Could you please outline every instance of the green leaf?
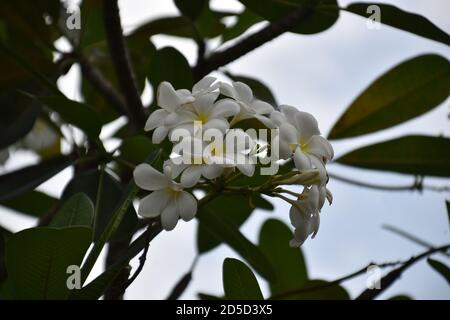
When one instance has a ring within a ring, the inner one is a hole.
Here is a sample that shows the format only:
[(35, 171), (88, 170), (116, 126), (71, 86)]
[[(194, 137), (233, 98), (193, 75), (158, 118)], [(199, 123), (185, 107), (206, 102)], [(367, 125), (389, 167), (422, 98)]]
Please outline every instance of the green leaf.
[(37, 191), (30, 191), (17, 196), (0, 202), (0, 205), (16, 211), (22, 213), (36, 217), (40, 217), (44, 214), (48, 212), (57, 205), (58, 199), (41, 192)]
[(63, 204), (61, 208), (52, 219), (49, 225), (51, 227), (83, 226), (91, 227), (94, 215), (94, 206), (92, 202), (86, 194), (82, 193), (77, 193), (71, 197)]
[(192, 20), (196, 20), (200, 15), (207, 2), (206, 0), (188, 0), (190, 1), (182, 0), (174, 0), (175, 4), (179, 10), (184, 16), (188, 17)]
[(226, 299), (231, 300), (264, 300), (263, 296), (256, 278), (251, 269), (242, 262), (236, 259), (230, 258), (225, 258), (223, 265), (223, 285)]
[(450, 139), (441, 137), (421, 136), (407, 136), (367, 146), (353, 151), (337, 159), (336, 162), (351, 166), (378, 170), (391, 171), (409, 174), (450, 177)]
[(61, 116), (63, 120), (79, 128), (87, 134), (91, 138), (95, 139), (99, 136), (102, 126), (100, 117), (95, 110), (83, 103), (71, 100), (63, 96), (39, 96), (30, 95), (31, 98), (35, 99), (45, 105), (53, 111), (57, 112)]
[[(227, 220), (231, 225), (237, 229), (246, 221), (255, 208), (249, 207), (249, 198), (242, 196), (222, 196), (213, 200), (204, 207), (207, 209), (200, 208), (199, 211), (206, 210), (213, 212), (217, 215)], [(200, 221), (199, 222), (197, 237), (197, 245), (199, 253), (204, 253), (213, 249), (222, 243), (222, 239), (212, 232)], [(263, 198), (259, 197), (256, 201), (260, 207), (266, 205)], [(231, 211), (229, 203), (233, 203), (233, 207)], [(270, 206), (264, 209), (270, 210)]]
[(294, 296), (298, 300), (349, 300), (350, 298), (348, 293), (343, 287), (338, 284), (334, 284), (330, 282), (322, 280), (310, 280), (303, 285), (303, 286), (299, 288), (298, 292), (293, 295), (286, 296), (285, 299)]
[(276, 277), (272, 266), (266, 256), (252, 243), (244, 236), (240, 232), (237, 226), (236, 226), (224, 215), (212, 210), (207, 205), (198, 212), (196, 216), (200, 223), (208, 230), (211, 235), (215, 235), (216, 239), (222, 241), (228, 245), (238, 253), (262, 276), (266, 279), (274, 282)]
[(196, 37), (193, 26), (191, 21), (185, 17), (164, 17), (162, 18), (156, 19), (148, 22), (140, 26), (129, 35), (132, 36), (141, 36), (147, 38), (147, 39), (154, 35), (159, 34), (164, 34), (174, 36), (189, 38), (194, 38)]
[(448, 284), (450, 285), (450, 268), (441, 262), (440, 261), (429, 258), (428, 257), (427, 261), (429, 265), (443, 277), (444, 277)]
[(246, 9), (237, 16), (237, 20), (235, 24), (225, 30), (223, 34), (222, 40), (225, 42), (238, 37), (242, 35), (246, 30), (255, 24), (262, 21), (261, 17), (252, 13), (252, 11)]
[[(304, 286), (308, 278), (305, 262), (301, 250), (297, 248), (291, 248), (288, 244), (292, 237), (292, 232), (282, 221), (271, 219), (265, 222), (261, 229), (259, 237), (259, 246), (261, 250), (269, 260), (273, 267), (276, 273), (276, 281), (269, 283), (272, 295), (298, 288)], [(289, 298), (296, 298), (294, 296)]]
[(129, 162), (136, 165), (143, 162), (152, 151), (156, 150), (157, 146), (152, 143), (151, 139), (144, 135), (140, 135), (124, 139), (120, 148), (120, 158)]
[(8, 276), (7, 282), (13, 299), (65, 299), (68, 295), (69, 291), (66, 284), (68, 275), (66, 272), (68, 267), (72, 265), (80, 265), (85, 253), (89, 247), (91, 240), (92, 232), (90, 228), (82, 227), (69, 227), (60, 229), (48, 228), (33, 228), (22, 231), (11, 236), (6, 245), (6, 264)]
[(219, 297), (211, 294), (203, 293), (198, 293), (198, 296), (200, 300), (224, 300), (224, 298), (223, 297)]
[(450, 36), (445, 32), (439, 28), (426, 18), (420, 15), (408, 12), (391, 5), (380, 3), (354, 3), (347, 6), (344, 10), (357, 14), (363, 17), (369, 18), (373, 13), (367, 13), (368, 6), (375, 5), (379, 7), (381, 11), (381, 23), (385, 24), (398, 29), (402, 30), (433, 40), (449, 45), (450, 45)]
[(401, 294), (402, 295), (397, 295), (390, 298), (387, 300), (413, 300), (410, 296)]
[(158, 88), (159, 84), (164, 81), (168, 81), (173, 85), (175, 89), (190, 89), (193, 85), (193, 77), (191, 69), (187, 60), (181, 53), (174, 48), (170, 47), (164, 47), (156, 52), (153, 59), (150, 64), (149, 74), (150, 81), (155, 89)]
[(311, 10), (310, 15), (303, 21), (297, 25), (292, 27), (290, 31), (301, 34), (313, 34), (321, 32), (331, 27), (337, 20), (339, 16), (339, 8), (336, 0), (295, 0), (285, 1), (263, 0), (238, 0), (243, 4), (251, 11), (265, 19), (271, 21), (275, 21), (288, 15), (302, 7)]
[(450, 91), (450, 64), (448, 60), (438, 55), (430, 54), (416, 57), (404, 62), (390, 70), (375, 81), (351, 104), (332, 129), (329, 135), (329, 139), (336, 139), (352, 137), (374, 132), (399, 124), (428, 112), (447, 99)]
[(226, 71), (226, 75), (230, 77), (234, 81), (238, 81), (246, 83), (252, 90), (255, 98), (267, 102), (276, 108), (278, 105), (275, 98), (273, 94), (266, 84), (265, 84), (259, 80), (252, 78), (244, 76), (232, 74)]
[(63, 156), (43, 161), (41, 163), (16, 170), (0, 176), (0, 201), (10, 199), (28, 191), (32, 190), (58, 173), (73, 163), (73, 161), (70, 157)]
[[(94, 236), (94, 241), (97, 241), (109, 223), (116, 209), (120, 202), (124, 190), (114, 178), (105, 171), (104, 176), (102, 193), (100, 199), (100, 207), (96, 218)], [(62, 199), (68, 201), (69, 198), (81, 192), (87, 195), (92, 203), (96, 203), (100, 174), (99, 170), (92, 170), (77, 175), (68, 183), (63, 192)], [(114, 240), (123, 240), (129, 238), (134, 230), (137, 223), (137, 214), (132, 206), (127, 211), (119, 227), (115, 232), (112, 238)]]
[(106, 36), (104, 28), (104, 23), (102, 13), (102, 0), (89, 0), (87, 1), (83, 1), (80, 9), (81, 27), (79, 34), (79, 47), (85, 50), (90, 47), (101, 42), (106, 41)]
[(16, 142), (30, 132), (37, 118), (39, 110), (35, 105), (29, 105), (22, 108), (12, 103), (6, 103), (6, 99), (11, 100), (11, 96), (5, 97), (2, 95), (0, 98), (2, 105), (0, 109), (0, 149), (3, 149)]

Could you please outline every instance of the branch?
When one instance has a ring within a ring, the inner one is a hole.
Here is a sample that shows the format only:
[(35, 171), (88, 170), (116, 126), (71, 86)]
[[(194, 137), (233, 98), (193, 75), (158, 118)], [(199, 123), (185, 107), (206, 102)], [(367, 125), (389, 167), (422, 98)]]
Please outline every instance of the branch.
[(394, 186), (374, 184), (364, 182), (355, 180), (345, 177), (331, 173), (328, 173), (329, 177), (346, 183), (367, 188), (379, 190), (390, 191), (412, 191), (416, 190), (418, 191), (427, 190), (437, 192), (446, 192), (450, 191), (450, 186), (432, 186), (424, 185), (422, 179), (417, 179), (411, 184), (398, 186)]
[(385, 276), (381, 280), (380, 289), (367, 289), (360, 294), (355, 300), (371, 300), (375, 298), (389, 287), (398, 279), (399, 279), (402, 274), (406, 269), (410, 267), (415, 263), (424, 258), (434, 253), (439, 252), (445, 252), (450, 248), (450, 244), (436, 248), (432, 248), (425, 252), (417, 256), (411, 258), (405, 263), (400, 267), (390, 272)]
[(131, 64), (122, 29), (118, 5), (118, 0), (103, 0), (103, 14), (105, 30), (110, 53), (118, 80), (120, 88), (125, 98), (127, 107), (127, 113), (132, 124), (136, 130), (140, 130), (143, 128), (145, 121), (145, 116), (142, 102), (140, 98)]
[(215, 53), (213, 55), (197, 64), (194, 69), (194, 75), (197, 80), (222, 66), (226, 65), (231, 62), (241, 57), (262, 45), (272, 40), (291, 29), (295, 25), (299, 24), (307, 19), (311, 12), (310, 10), (303, 8), (299, 8), (289, 15), (271, 23), (259, 31), (239, 41), (231, 47)]
[(124, 101), (122, 96), (118, 94), (112, 85), (89, 60), (84, 57), (78, 56), (77, 59), (80, 65), (82, 74), (91, 84), (105, 99), (115, 110), (118, 113), (122, 115), (128, 115), (127, 107)]

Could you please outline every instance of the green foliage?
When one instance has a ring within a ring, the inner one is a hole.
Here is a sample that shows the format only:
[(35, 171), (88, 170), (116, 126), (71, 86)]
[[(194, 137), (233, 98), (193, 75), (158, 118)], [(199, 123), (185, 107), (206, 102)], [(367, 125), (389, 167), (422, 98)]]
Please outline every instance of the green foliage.
[(223, 33), (222, 40), (225, 42), (240, 36), (249, 28), (255, 24), (262, 21), (261, 17), (253, 13), (250, 10), (246, 9), (238, 15), (236, 23), (226, 29)]
[(310, 10), (310, 12), (306, 19), (291, 29), (292, 32), (303, 34), (315, 34), (326, 30), (332, 26), (337, 20), (339, 16), (339, 9), (336, 0), (298, 0), (284, 1), (262, 0), (240, 0), (247, 8), (266, 20), (274, 21), (288, 15), (299, 8), (303, 8), (306, 10)]
[(203, 9), (207, 3), (209, 1), (203, 0), (188, 0), (190, 1), (182, 0), (175, 0), (174, 2), (181, 13), (192, 20), (196, 20), (201, 14)]
[(450, 268), (441, 262), (440, 261), (429, 258), (427, 261), (430, 266), (443, 277), (444, 277), (448, 284), (450, 285)]
[(13, 198), (21, 194), (32, 190), (58, 173), (73, 163), (73, 160), (69, 157), (61, 156), (44, 161), (43, 161), (35, 165), (29, 166), (0, 176), (0, 201)]
[(190, 88), (193, 86), (193, 78), (191, 69), (187, 60), (181, 53), (174, 48), (170, 47), (165, 47), (157, 51), (150, 65), (149, 70), (150, 80), (155, 90), (161, 82), (168, 81), (173, 85), (175, 89)]
[(397, 172), (418, 175), (425, 175), (446, 177), (450, 176), (450, 145), (450, 139), (442, 137), (420, 136), (407, 136), (363, 147), (344, 155), (336, 160), (336, 162), (351, 166), (371, 169)]
[[(302, 252), (300, 249), (288, 247), (288, 243), (292, 238), (292, 232), (285, 224), (278, 220), (270, 219), (265, 222), (261, 229), (259, 236), (259, 247), (271, 263), (276, 273), (276, 280), (270, 283), (271, 294), (274, 295), (304, 286), (308, 279), (306, 267)], [(297, 298), (295, 295), (289, 298)]]
[(91, 242), (92, 232), (90, 228), (84, 227), (69, 227), (60, 229), (48, 228), (33, 228), (22, 231), (11, 236), (6, 245), (6, 264), (8, 279), (1, 291), (5, 298), (20, 299), (64, 299), (68, 296), (69, 292), (66, 282), (68, 276), (66, 272), (68, 266), (75, 265), (79, 266)]
[(29, 191), (27, 192), (0, 202), (0, 205), (21, 213), (36, 217), (40, 217), (51, 210), (57, 206), (58, 199), (41, 192), (35, 190), (33, 191)]
[(335, 284), (327, 281), (321, 280), (310, 280), (304, 284), (298, 292), (294, 295), (296, 299), (301, 300), (349, 300), (350, 298), (348, 294), (344, 288), (338, 284)]
[(230, 258), (225, 258), (223, 265), (223, 285), (226, 299), (233, 300), (264, 300), (256, 278), (251, 269), (242, 262), (236, 259)]
[(25, 136), (29, 133), (33, 126), (40, 110), (35, 105), (29, 104), (24, 107), (19, 103), (18, 105), (14, 104), (21, 101), (11, 101), (17, 96), (9, 92), (6, 94), (0, 94), (0, 100), (2, 103), (2, 107), (0, 110), (0, 149), (7, 147)]
[(375, 5), (379, 7), (381, 11), (381, 23), (391, 26), (398, 29), (402, 30), (433, 40), (449, 45), (450, 45), (450, 36), (431, 22), (426, 18), (420, 15), (404, 11), (392, 5), (380, 3), (353, 3), (346, 7), (344, 10), (354, 13), (366, 18), (370, 17), (373, 13), (367, 13), (368, 6)]
[(351, 137), (373, 132), (396, 125), (423, 114), (435, 108), (448, 97), (450, 90), (450, 64), (448, 60), (438, 55), (430, 54), (416, 57), (400, 64), (383, 75), (368, 87), (347, 109), (334, 126), (329, 135), (329, 139), (338, 139)]
[(129, 163), (137, 165), (143, 162), (148, 156), (152, 152), (157, 149), (157, 146), (152, 144), (151, 139), (146, 136), (142, 135), (137, 135), (139, 136), (135, 136), (128, 138), (124, 139), (120, 148), (121, 159), (129, 162)]
[[(240, 233), (238, 227), (230, 221), (227, 216), (218, 213), (205, 206), (198, 212), (196, 216), (204, 228), (208, 230), (211, 236), (215, 236), (217, 240), (222, 241), (228, 245), (238, 253), (262, 276), (266, 279), (275, 280), (276, 277), (273, 269), (268, 259), (256, 246)], [(204, 252), (205, 248), (211, 247), (201, 243), (201, 247), (199, 248), (200, 252)]]
[(82, 193), (78, 193), (69, 198), (62, 206), (58, 211), (51, 221), (49, 225), (51, 227), (85, 226), (91, 227), (93, 222), (94, 214), (94, 206), (92, 202), (86, 194)]

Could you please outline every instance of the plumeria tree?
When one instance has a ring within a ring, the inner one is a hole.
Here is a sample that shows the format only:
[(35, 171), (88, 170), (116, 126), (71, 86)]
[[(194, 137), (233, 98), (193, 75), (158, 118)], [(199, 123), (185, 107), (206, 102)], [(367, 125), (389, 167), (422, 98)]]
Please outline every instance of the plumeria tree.
[[(319, 230), (321, 209), (333, 202), (332, 192), (326, 187), (331, 178), (374, 189), (449, 191), (446, 187), (432, 187), (423, 183), (425, 176), (449, 177), (450, 171), (450, 143), (447, 137), (406, 136), (357, 149), (335, 160), (331, 140), (355, 137), (389, 128), (426, 113), (447, 99), (450, 87), (450, 64), (446, 58), (433, 54), (414, 57), (385, 72), (357, 97), (338, 120), (327, 137), (322, 134), (316, 117), (299, 107), (277, 103), (270, 89), (257, 79), (232, 74), (225, 69), (228, 64), (284, 33), (317, 34), (334, 25), (343, 11), (445, 44), (450, 46), (450, 36), (425, 18), (390, 5), (373, 3), (353, 3), (344, 8), (335, 0), (240, 0), (245, 9), (239, 13), (212, 10), (208, 0), (174, 0), (180, 15), (149, 21), (124, 35), (117, 0), (83, 0), (79, 8), (58, 0), (35, 1), (15, 0), (0, 4), (0, 52), (2, 68), (0, 79), (0, 163), (7, 163), (10, 155), (23, 148), (39, 155), (40, 162), (0, 175), (0, 205), (38, 218), (38, 226), (13, 233), (6, 227), (0, 226), (0, 298), (10, 299), (121, 299), (143, 269), (151, 242), (163, 232), (177, 232), (178, 221), (198, 220), (197, 245), (199, 255), (225, 243), (239, 255), (240, 259), (226, 258), (223, 263), (223, 288), (226, 299), (349, 299), (341, 283), (366, 272), (368, 266), (334, 281), (313, 280), (308, 277), (301, 249), (303, 243), (315, 237)], [(415, 177), (414, 184), (406, 186), (376, 185), (344, 176), (328, 174), (326, 166), (331, 161), (354, 167), (408, 174)], [(378, 268), (393, 267), (374, 287), (363, 291), (356, 299), (373, 299), (397, 280), (406, 269), (435, 253), (448, 254), (450, 243), (439, 247), (427, 246), (425, 251), (406, 261), (378, 264)], [(275, 217), (265, 222), (255, 245), (238, 230), (255, 210), (274, 210), (273, 198), (281, 199), (289, 204), (290, 227)], [(172, 47), (156, 48), (150, 39), (158, 34), (194, 39), (198, 49), (196, 63), (190, 66), (182, 53)], [(70, 100), (60, 90), (56, 82), (75, 66), (81, 69), (80, 90), (82, 101)], [(58, 199), (35, 189), (69, 166), (75, 174), (67, 184), (60, 186), (63, 195)], [(178, 299), (192, 280), (192, 269), (175, 286), (167, 299)], [(449, 281), (449, 268), (441, 261), (429, 259), (429, 265)], [(104, 270), (98, 275), (92, 276), (92, 270), (104, 250), (107, 256)], [(125, 120), (109, 137), (100, 136), (102, 129), (120, 119)], [(154, 100), (145, 106), (141, 97), (146, 84), (154, 90)], [(70, 43), (70, 50), (60, 51), (54, 44), (62, 39)], [(252, 25), (268, 20), (261, 29), (242, 36)], [(269, 285), (270, 295), (263, 296), (260, 289), (261, 280)], [(118, 148), (110, 148), (106, 142), (112, 138), (120, 141)], [(214, 51), (209, 44), (214, 41), (227, 44)], [(140, 261), (136, 268), (130, 268), (130, 261), (138, 256)], [(223, 298), (199, 292), (200, 299)]]

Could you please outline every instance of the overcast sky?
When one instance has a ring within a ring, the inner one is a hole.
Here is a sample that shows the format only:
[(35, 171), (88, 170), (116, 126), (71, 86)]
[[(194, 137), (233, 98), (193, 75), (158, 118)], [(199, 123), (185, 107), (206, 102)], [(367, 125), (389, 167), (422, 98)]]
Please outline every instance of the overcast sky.
[[(279, 103), (294, 105), (315, 115), (324, 134), (328, 133), (333, 124), (355, 97), (377, 77), (388, 69), (404, 60), (425, 53), (437, 53), (449, 58), (450, 50), (445, 45), (384, 26), (379, 30), (368, 30), (363, 18), (343, 12), (335, 26), (317, 35), (305, 36), (287, 33), (227, 66), (234, 73), (259, 78), (271, 87)], [(450, 198), (449, 193), (386, 192), (363, 189), (331, 180), (329, 186), (334, 196), (334, 204), (322, 210), (320, 231), (315, 239), (306, 241), (302, 248), (305, 255), (310, 277), (331, 280), (357, 270), (371, 262), (388, 262), (407, 258), (423, 251), (421, 247), (382, 229), (382, 224), (391, 224), (414, 234), (435, 245), (449, 243), (450, 235), (444, 200)], [(164, 232), (152, 242), (145, 267), (140, 276), (128, 290), (126, 297), (132, 299), (163, 299), (191, 264), (196, 255), (195, 233), (197, 226), (196, 220), (187, 223), (181, 222), (173, 232)], [(449, 135), (449, 99), (442, 105), (425, 115), (392, 129), (355, 139), (332, 142), (337, 156), (360, 146), (408, 134)], [(404, 273), (401, 279), (382, 294), (380, 298), (387, 298), (405, 292), (414, 298), (429, 299), (450, 299), (450, 288), (441, 277), (423, 261)], [(194, 272), (194, 278), (182, 298), (196, 298), (197, 291), (222, 295), (221, 268), (224, 257), (238, 257), (232, 250), (223, 245), (201, 257)], [(119, 1), (124, 29), (130, 31), (144, 21), (158, 17), (178, 14), (172, 1), (144, 0)], [(444, 30), (450, 33), (450, 2), (446, 0), (392, 0), (383, 2), (393, 4), (405, 10), (422, 14)], [(396, 174), (380, 173), (348, 168), (332, 163), (328, 171), (366, 181), (387, 184), (404, 184), (412, 181), (412, 177)], [(270, 213), (256, 211), (241, 229), (251, 241), (257, 241), (260, 226), (268, 218), (275, 217), (288, 223), (288, 204), (275, 200), (276, 211)], [(192, 41), (163, 36), (156, 36), (151, 38), (158, 47), (171, 45), (183, 52), (191, 63), (196, 60), (196, 48)], [(1, 209), (0, 223), (15, 231), (34, 226), (35, 220)], [(69, 168), (38, 188), (55, 196), (61, 195), (62, 187), (73, 175)], [(71, 98), (79, 99), (77, 92), (78, 70), (74, 68), (58, 85)], [(31, 153), (21, 152), (11, 157), (7, 164), (6, 171), (38, 160)], [(366, 275), (344, 283), (353, 297), (365, 289)], [(235, 0), (212, 0), (212, 7), (240, 11), (243, 7)], [(425, 178), (425, 183), (432, 185), (450, 185), (450, 180)], [(449, 264), (450, 259), (438, 254), (437, 258)], [(339, 5), (344, 6), (355, 1), (339, 0)], [(143, 100), (148, 100), (152, 93), (147, 90)], [(249, 32), (259, 29), (263, 23), (252, 28)], [(260, 282), (267, 294), (264, 282)]]

